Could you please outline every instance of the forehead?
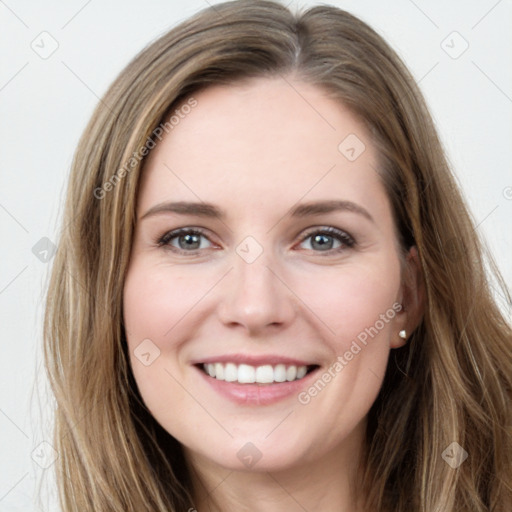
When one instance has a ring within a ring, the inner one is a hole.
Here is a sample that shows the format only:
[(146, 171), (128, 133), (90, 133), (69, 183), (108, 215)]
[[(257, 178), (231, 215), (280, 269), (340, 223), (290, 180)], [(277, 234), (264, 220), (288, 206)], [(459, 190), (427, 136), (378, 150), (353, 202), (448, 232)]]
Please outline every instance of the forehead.
[(180, 121), (151, 152), (145, 164), (139, 202), (142, 208), (157, 202), (173, 199), (228, 203), (239, 208), (246, 207), (260, 208), (280, 204), (290, 207), (302, 198), (309, 200), (342, 197), (368, 204), (382, 202), (384, 191), (377, 172), (377, 156), (363, 123), (339, 102), (329, 98), (323, 90), (315, 86), (282, 78), (262, 78), (239, 84), (210, 87), (193, 96), (198, 104), (192, 109), (178, 109)]

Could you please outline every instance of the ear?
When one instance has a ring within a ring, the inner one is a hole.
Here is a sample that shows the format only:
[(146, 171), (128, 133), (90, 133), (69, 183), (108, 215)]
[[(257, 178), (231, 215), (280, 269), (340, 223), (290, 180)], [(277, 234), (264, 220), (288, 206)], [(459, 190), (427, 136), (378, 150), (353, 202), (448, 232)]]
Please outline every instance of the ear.
[[(398, 348), (405, 345), (408, 339), (411, 334), (421, 322), (424, 312), (425, 294), (423, 275), (417, 249), (414, 245), (410, 249), (405, 259), (405, 266), (403, 270), (401, 292), (401, 298), (402, 310), (398, 313), (394, 327), (397, 333), (393, 332), (390, 347), (393, 348)], [(399, 331), (406, 330), (406, 335), (405, 339), (399, 336)]]

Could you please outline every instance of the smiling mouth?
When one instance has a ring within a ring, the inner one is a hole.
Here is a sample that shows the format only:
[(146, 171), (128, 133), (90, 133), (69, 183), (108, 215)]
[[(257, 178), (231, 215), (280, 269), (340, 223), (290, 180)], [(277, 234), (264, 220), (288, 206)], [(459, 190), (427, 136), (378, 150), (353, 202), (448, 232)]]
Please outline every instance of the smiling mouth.
[(246, 364), (224, 363), (218, 362), (197, 365), (202, 371), (212, 378), (221, 381), (231, 382), (241, 384), (274, 384), (279, 383), (292, 382), (300, 380), (313, 371), (318, 368), (318, 365), (301, 366), (280, 364), (274, 365), (266, 365), (254, 366)]

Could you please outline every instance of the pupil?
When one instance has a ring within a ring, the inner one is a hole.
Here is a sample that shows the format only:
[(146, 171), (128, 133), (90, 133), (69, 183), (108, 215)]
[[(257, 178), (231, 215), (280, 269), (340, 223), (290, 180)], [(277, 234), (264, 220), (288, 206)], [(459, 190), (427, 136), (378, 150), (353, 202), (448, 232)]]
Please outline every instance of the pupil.
[(319, 234), (314, 237), (313, 242), (313, 246), (318, 243), (318, 247), (323, 250), (327, 250), (331, 248), (332, 248), (332, 237), (326, 235), (320, 234)]

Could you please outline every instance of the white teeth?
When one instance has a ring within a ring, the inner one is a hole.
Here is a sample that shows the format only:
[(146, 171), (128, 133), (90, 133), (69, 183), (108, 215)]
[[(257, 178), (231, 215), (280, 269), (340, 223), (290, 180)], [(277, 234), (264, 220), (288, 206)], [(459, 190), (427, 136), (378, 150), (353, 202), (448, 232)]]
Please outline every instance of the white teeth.
[(238, 383), (254, 383), (256, 380), (256, 372), (254, 367), (244, 364), (238, 365)]
[(224, 367), (221, 363), (215, 363), (214, 368), (214, 375), (209, 375), (217, 378), (220, 380), (224, 380), (225, 376)]
[(271, 365), (258, 366), (255, 373), (255, 381), (259, 383), (272, 383), (274, 380), (274, 371)]
[(283, 364), (279, 364), (274, 367), (274, 380), (277, 382), (282, 382), (286, 381), (286, 366)]
[(224, 379), (229, 382), (232, 382), (237, 381), (238, 377), (238, 370), (236, 365), (232, 363), (229, 363), (225, 365), (224, 370)]
[(291, 366), (287, 368), (286, 377), (287, 381), (293, 381), (296, 379), (297, 373), (297, 367), (295, 366)]
[(297, 371), (296, 378), (299, 379), (303, 378), (306, 374), (307, 373), (307, 369), (305, 366), (301, 366), (297, 368)]
[(244, 384), (256, 383), (263, 384), (270, 384), (276, 382), (281, 383), (286, 381), (290, 382), (296, 380), (302, 379), (307, 373), (307, 367), (291, 365), (287, 366), (283, 364), (271, 365), (264, 365), (256, 367), (250, 365), (244, 364), (237, 365), (233, 363), (209, 363), (203, 365), (204, 371), (211, 377), (229, 382), (236, 382)]

